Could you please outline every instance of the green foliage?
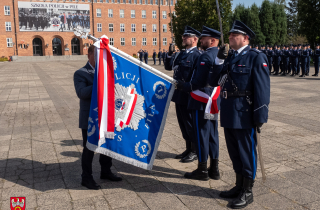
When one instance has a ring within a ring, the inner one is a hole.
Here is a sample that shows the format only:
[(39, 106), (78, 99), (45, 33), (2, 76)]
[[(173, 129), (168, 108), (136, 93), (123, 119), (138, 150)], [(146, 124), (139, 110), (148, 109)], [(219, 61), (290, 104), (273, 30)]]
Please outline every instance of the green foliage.
[(0, 62), (8, 61), (8, 58), (3, 56), (1, 57), (0, 58)]
[(297, 3), (297, 8), (298, 20), (300, 23), (300, 33), (304, 35), (305, 35), (311, 46), (312, 47), (314, 47), (314, 43), (315, 44), (320, 42), (320, 4), (319, 0), (299, 0)]
[(245, 24), (248, 25), (249, 16), (250, 8), (244, 8), (246, 7), (242, 4), (238, 4), (235, 8), (232, 16), (232, 20), (231, 24), (232, 24), (234, 20), (239, 20)]
[[(203, 25), (220, 31), (219, 21), (217, 11), (216, 4), (216, 0), (179, 0), (175, 6), (176, 16), (173, 16), (173, 30), (176, 43), (179, 49), (182, 49), (182, 39), (181, 35), (183, 34), (184, 28), (187, 24), (188, 25), (201, 32)], [(224, 38), (224, 42), (228, 40), (227, 34), (230, 29), (230, 17), (232, 13), (231, 8), (231, 0), (219, 0), (220, 15), (221, 15)]]
[(261, 6), (259, 16), (261, 26), (261, 30), (264, 35), (265, 35), (266, 39), (265, 38), (265, 43), (269, 45), (273, 45), (276, 43), (277, 39), (276, 32), (277, 34), (277, 29), (276, 24), (273, 18), (273, 6), (268, 0), (264, 0)]
[(254, 3), (251, 7), (248, 13), (248, 18), (247, 23), (248, 27), (252, 29), (255, 32), (256, 36), (252, 41), (251, 39), (251, 43), (255, 45), (260, 44), (264, 45), (265, 43), (265, 37), (261, 30), (261, 25), (259, 17), (259, 10), (258, 6)]

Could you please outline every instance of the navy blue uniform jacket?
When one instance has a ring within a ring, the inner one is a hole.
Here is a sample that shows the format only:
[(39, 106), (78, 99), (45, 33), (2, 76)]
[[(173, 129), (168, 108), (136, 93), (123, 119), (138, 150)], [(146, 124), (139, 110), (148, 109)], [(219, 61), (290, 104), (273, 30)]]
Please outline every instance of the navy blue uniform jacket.
[(158, 58), (162, 58), (162, 53), (163, 52), (159, 51), (158, 56)]
[(270, 83), (269, 70), (267, 66), (268, 63), (266, 55), (255, 49), (250, 49), (250, 47), (246, 47), (239, 55), (234, 58), (230, 55), (224, 62), (223, 73), (226, 73), (229, 68), (229, 75), (230, 75), (222, 88), (222, 91), (228, 91), (233, 92), (234, 88), (232, 85), (232, 79), (239, 91), (250, 91), (253, 93), (248, 97), (252, 103), (251, 106), (245, 97), (230, 97), (226, 99), (221, 98), (221, 103), (220, 118), (221, 126), (226, 128), (241, 129), (246, 129), (253, 128), (256, 123), (266, 123), (268, 119), (268, 112), (270, 100)]
[(90, 73), (90, 71), (92, 72), (93, 71), (88, 62), (86, 65), (78, 70), (74, 73), (74, 85), (76, 92), (77, 95), (80, 100), (79, 121), (79, 128), (84, 129), (88, 129), (88, 121), (90, 109), (92, 90), (93, 83), (94, 77), (94, 73)]
[(145, 52), (144, 55), (144, 59), (148, 59), (148, 52)]
[[(199, 90), (205, 93), (210, 96), (211, 96), (215, 85), (216, 87), (217, 85), (223, 65), (215, 65), (215, 59), (217, 55), (218, 51), (218, 47), (212, 47), (203, 52), (204, 53), (199, 56), (196, 67), (194, 70), (190, 83), (186, 83), (184, 89), (191, 92), (192, 91)], [(205, 110), (206, 104), (201, 102), (193, 99), (190, 95), (188, 103), (188, 109), (199, 110)], [(210, 77), (210, 84), (212, 87), (207, 84)], [(220, 99), (218, 99), (218, 107), (219, 109)]]
[(156, 57), (156, 52), (153, 52), (153, 56), (152, 56), (154, 60)]
[[(174, 67), (178, 65), (178, 69), (174, 71), (174, 73), (173, 78), (176, 80), (180, 80), (189, 83), (191, 79), (193, 71), (196, 66), (197, 62), (197, 60), (200, 54), (199, 50), (195, 47), (188, 53), (185, 52), (187, 51), (181, 51), (180, 53), (176, 53), (175, 55), (170, 58), (166, 57), (167, 61), (165, 64), (165, 69), (171, 71)], [(176, 89), (172, 98), (172, 101), (178, 104), (181, 104), (187, 106), (189, 97), (190, 97), (189, 93), (187, 92)]]

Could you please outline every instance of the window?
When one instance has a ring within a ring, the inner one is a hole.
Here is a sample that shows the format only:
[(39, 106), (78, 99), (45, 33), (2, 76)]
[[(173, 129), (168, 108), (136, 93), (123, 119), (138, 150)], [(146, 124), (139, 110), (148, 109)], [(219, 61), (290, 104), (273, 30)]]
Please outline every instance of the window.
[(146, 32), (147, 31), (146, 24), (142, 24), (142, 32)]
[(113, 9), (108, 9), (108, 17), (112, 18), (113, 16)]
[(136, 38), (132, 38), (132, 46), (136, 46)]
[(120, 18), (124, 18), (124, 10), (122, 9), (120, 9)]
[(153, 0), (150, 0), (150, 4), (153, 5)]
[(131, 10), (131, 18), (135, 18), (135, 10)]
[(145, 4), (147, 5), (148, 4), (148, 0), (145, 0)]
[(103, 3), (103, 0), (98, 1), (101, 3)]
[(97, 23), (97, 30), (98, 32), (102, 32), (102, 24), (101, 23)]
[(111, 0), (111, 3), (115, 3), (115, 0)]
[(10, 15), (10, 6), (4, 6), (5, 15)]
[(163, 32), (167, 32), (167, 25), (165, 24), (163, 24)]
[(153, 10), (152, 13), (152, 18), (155, 19), (157, 18), (156, 15), (157, 17), (156, 13), (157, 15), (157, 11), (155, 10)]
[(166, 46), (167, 44), (167, 38), (163, 38), (163, 45)]
[(119, 0), (116, 2), (120, 4), (120, 0)]
[(142, 0), (139, 0), (139, 4), (142, 4)]
[(162, 11), (162, 18), (165, 19), (167, 18), (167, 12), (166, 11)]
[(146, 10), (142, 10), (142, 18), (146, 18)]
[(122, 22), (120, 25), (120, 32), (125, 32), (125, 26)]
[(132, 3), (131, 0), (128, 0), (128, 3), (131, 4)]
[(172, 7), (173, 3), (174, 5), (173, 0), (170, 0), (170, 4)]
[(101, 17), (101, 9), (96, 9), (96, 13), (97, 17)]
[(106, 0), (106, 3), (109, 3), (109, 0)]
[(125, 46), (125, 38), (120, 38), (120, 42), (121, 46)]
[(5, 22), (5, 25), (6, 31), (11, 31), (11, 22)]
[(7, 47), (13, 47), (12, 38), (8, 38), (6, 39), (7, 41)]
[(155, 0), (155, 4), (158, 5), (158, 0)]
[(152, 32), (157, 32), (157, 25), (156, 24), (152, 24)]
[(114, 28), (113, 23), (109, 23), (109, 32), (113, 32), (114, 30)]
[(136, 25), (135, 24), (131, 24), (131, 32), (136, 32)]
[(126, 0), (123, 0), (123, 4), (126, 4)]
[(153, 38), (153, 45), (156, 46), (157, 44), (157, 38)]
[(109, 44), (112, 46), (114, 46), (114, 39), (113, 38), (109, 38)]
[(137, 0), (134, 0), (134, 4), (137, 4)]
[(163, 0), (161, 0), (161, 5), (163, 5)]
[(147, 39), (146, 38), (142, 38), (142, 45), (145, 46), (147, 45)]

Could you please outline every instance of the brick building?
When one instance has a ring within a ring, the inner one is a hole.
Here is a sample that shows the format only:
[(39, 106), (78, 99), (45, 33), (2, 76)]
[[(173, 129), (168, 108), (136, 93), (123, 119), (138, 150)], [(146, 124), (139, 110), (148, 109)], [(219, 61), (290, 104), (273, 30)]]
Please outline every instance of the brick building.
[[(92, 35), (99, 37), (104, 34), (110, 38), (110, 44), (131, 55), (135, 54), (141, 49), (145, 49), (149, 51), (149, 57), (153, 50), (166, 49), (171, 41), (171, 33), (169, 28), (170, 20), (169, 13), (174, 11), (174, 5), (177, 0), (18, 0), (1, 0), (0, 5), (4, 10), (0, 11), (0, 53), (0, 57), (16, 55), (21, 56), (41, 56), (64, 55), (83, 55), (87, 53), (87, 48), (93, 41), (77, 38), (72, 31), (72, 25), (81, 25), (89, 30)], [(73, 21), (68, 15), (75, 16), (82, 20), (78, 23)], [(69, 31), (68, 26), (69, 24), (71, 28)], [(85, 23), (83, 19), (88, 19)]]

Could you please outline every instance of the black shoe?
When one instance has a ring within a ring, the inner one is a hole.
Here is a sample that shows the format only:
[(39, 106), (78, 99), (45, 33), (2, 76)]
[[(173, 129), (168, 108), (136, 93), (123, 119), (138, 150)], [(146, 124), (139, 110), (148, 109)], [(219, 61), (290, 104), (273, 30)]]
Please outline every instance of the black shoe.
[(187, 156), (183, 157), (180, 162), (184, 163), (188, 163), (198, 159), (196, 153), (192, 152), (191, 151), (188, 155), (187, 153)]
[(243, 176), (240, 174), (236, 174), (236, 186), (231, 189), (228, 191), (224, 191), (219, 194), (220, 197), (225, 198), (234, 198), (238, 197), (242, 190), (243, 182)]
[(181, 159), (187, 156), (190, 152), (190, 150), (185, 150), (184, 152), (180, 154), (175, 156), (175, 159)]
[(110, 173), (102, 174), (101, 172), (100, 179), (107, 179), (111, 181), (122, 181), (122, 178), (117, 176), (111, 172)]
[(208, 174), (211, 179), (218, 180), (220, 179), (220, 175), (218, 167), (219, 161), (218, 159), (210, 159), (210, 168), (208, 170)]
[(303, 74), (298, 77), (305, 77), (305, 75)]
[(306, 76), (309, 76), (309, 73), (307, 73)]
[(208, 172), (207, 167), (207, 162), (201, 162), (203, 163), (198, 163), (198, 168), (194, 171), (190, 173), (188, 172), (184, 174), (184, 176), (185, 178), (198, 180), (205, 181), (209, 180)]
[(88, 189), (92, 189), (97, 190), (101, 189), (101, 186), (96, 183), (93, 179), (88, 179), (90, 180), (82, 180), (81, 185), (87, 187)]
[(243, 188), (241, 192), (238, 197), (234, 200), (233, 199), (231, 206), (229, 206), (233, 209), (240, 209), (245, 207), (253, 202), (253, 194), (252, 189), (254, 181), (255, 180), (244, 178), (243, 184)]
[(311, 75), (314, 76), (318, 77), (318, 74), (313, 74), (315, 75)]

